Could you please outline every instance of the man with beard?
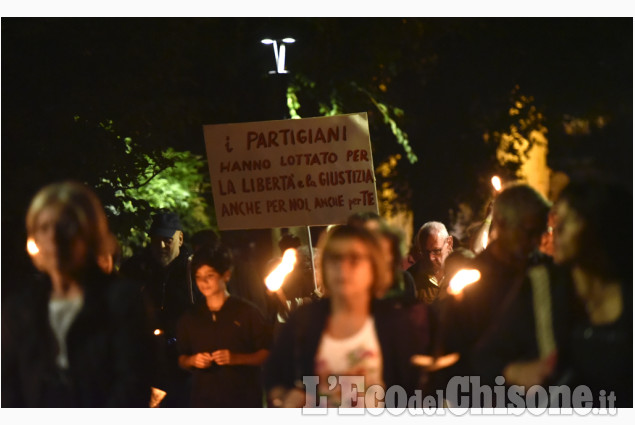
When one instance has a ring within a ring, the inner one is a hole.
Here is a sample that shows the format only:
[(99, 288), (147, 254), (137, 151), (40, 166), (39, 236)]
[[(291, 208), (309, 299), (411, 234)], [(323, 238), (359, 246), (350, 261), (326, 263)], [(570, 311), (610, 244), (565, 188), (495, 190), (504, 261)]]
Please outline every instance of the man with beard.
[(149, 234), (151, 242), (143, 251), (133, 256), (122, 265), (120, 273), (142, 284), (143, 293), (149, 305), (151, 315), (155, 321), (155, 333), (157, 341), (157, 372), (155, 387), (168, 392), (161, 406), (170, 407), (185, 406), (190, 399), (186, 393), (188, 374), (178, 367), (176, 344), (176, 324), (181, 315), (192, 305), (198, 296), (198, 291), (194, 289), (187, 271), (189, 252), (183, 247), (184, 237), (179, 217), (172, 212), (163, 212), (153, 216)]

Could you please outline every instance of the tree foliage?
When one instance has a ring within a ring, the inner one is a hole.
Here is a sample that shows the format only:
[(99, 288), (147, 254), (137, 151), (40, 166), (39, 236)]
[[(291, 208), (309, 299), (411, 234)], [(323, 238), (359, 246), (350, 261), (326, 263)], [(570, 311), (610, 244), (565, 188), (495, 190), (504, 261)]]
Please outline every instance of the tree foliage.
[[(632, 19), (568, 19), (350, 18), (3, 18), (3, 145), (2, 149), (3, 227), (16, 230), (3, 233), (3, 258), (13, 252), (24, 253), (24, 215), (32, 194), (49, 181), (73, 178), (96, 186), (103, 201), (121, 213), (111, 219), (119, 234), (145, 226), (156, 203), (124, 194), (125, 189), (154, 198), (163, 190), (181, 193), (162, 182), (163, 189), (149, 190), (178, 160), (162, 152), (191, 153), (189, 168), (196, 169), (205, 153), (201, 125), (256, 121), (296, 116), (307, 117), (367, 111), (376, 170), (396, 162), (387, 178), (397, 197), (394, 202), (411, 202), (416, 225), (431, 219), (446, 221), (449, 209), (464, 202), (477, 205), (487, 193), (496, 153), (482, 141), (486, 132), (510, 133), (512, 121), (519, 135), (524, 132), (520, 118), (532, 120), (527, 101), (516, 116), (509, 116), (509, 90), (518, 85), (537, 100), (530, 103), (545, 115), (543, 125), (549, 128), (550, 167), (574, 169), (587, 160), (632, 179), (632, 94), (623, 88), (632, 87), (632, 50), (623, 41), (632, 37)], [(259, 43), (263, 37), (280, 38), (289, 36), (297, 41), (287, 49), (287, 66), (293, 79), (280, 85), (266, 73), (274, 67), (271, 49)], [(571, 132), (562, 123), (566, 116), (594, 123), (586, 133)], [(189, 180), (187, 187), (199, 186), (192, 196), (202, 195), (211, 206), (211, 193)], [(378, 187), (383, 187), (384, 172), (377, 172)], [(206, 214), (213, 224), (210, 207)]]
[(209, 207), (208, 194), (211, 190), (207, 173), (207, 162), (200, 156), (187, 151), (177, 151), (172, 149), (144, 151), (141, 144), (131, 137), (121, 135), (114, 122), (110, 119), (94, 124), (75, 115), (78, 133), (76, 137), (86, 143), (97, 139), (103, 148), (100, 157), (95, 157), (92, 166), (92, 179), (85, 182), (95, 188), (101, 199), (109, 216), (111, 228), (119, 240), (123, 255), (127, 257), (148, 242), (147, 229), (149, 228), (152, 214), (161, 210), (168, 210), (177, 213), (181, 219), (186, 235), (202, 229), (213, 227), (214, 220), (213, 209)]
[(504, 128), (489, 131), (484, 134), (485, 142), (493, 145), (496, 149), (496, 158), (498, 163), (510, 177), (520, 177), (519, 173), (522, 166), (527, 160), (529, 153), (537, 139), (531, 133), (537, 132), (543, 135), (547, 134), (546, 120), (543, 113), (538, 110), (534, 97), (522, 93), (517, 84), (510, 93), (510, 105), (507, 111), (501, 111), (502, 115), (501, 126)]

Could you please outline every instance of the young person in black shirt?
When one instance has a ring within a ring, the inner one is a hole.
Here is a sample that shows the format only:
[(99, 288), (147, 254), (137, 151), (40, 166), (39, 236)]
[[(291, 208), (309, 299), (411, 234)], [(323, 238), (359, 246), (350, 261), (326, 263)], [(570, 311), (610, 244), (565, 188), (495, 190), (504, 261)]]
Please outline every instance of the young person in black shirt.
[(220, 244), (215, 246), (206, 246), (196, 252), (192, 260), (192, 272), (197, 285), (204, 298), (181, 318), (177, 327), (177, 346), (179, 353), (179, 366), (192, 372), (191, 407), (262, 407), (264, 402), (260, 377), (260, 366), (268, 356), (271, 332), (257, 308), (249, 302), (230, 295), (227, 289), (227, 283), (231, 276), (233, 266), (231, 252), (227, 247)]

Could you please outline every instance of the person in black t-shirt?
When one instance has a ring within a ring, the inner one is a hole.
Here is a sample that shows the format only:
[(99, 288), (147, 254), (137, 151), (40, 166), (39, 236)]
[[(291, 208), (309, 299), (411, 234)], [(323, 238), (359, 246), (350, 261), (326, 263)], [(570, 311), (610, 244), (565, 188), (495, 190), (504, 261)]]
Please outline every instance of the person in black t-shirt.
[(228, 294), (227, 285), (232, 273), (232, 260), (231, 251), (221, 244), (215, 246), (206, 246), (196, 252), (192, 260), (192, 271), (198, 287), (204, 298), (199, 302), (179, 320), (177, 328), (177, 347), (179, 354), (179, 366), (192, 372), (191, 407), (262, 407), (264, 402), (260, 377), (260, 366), (268, 356), (271, 337), (271, 332), (257, 308), (249, 302)]

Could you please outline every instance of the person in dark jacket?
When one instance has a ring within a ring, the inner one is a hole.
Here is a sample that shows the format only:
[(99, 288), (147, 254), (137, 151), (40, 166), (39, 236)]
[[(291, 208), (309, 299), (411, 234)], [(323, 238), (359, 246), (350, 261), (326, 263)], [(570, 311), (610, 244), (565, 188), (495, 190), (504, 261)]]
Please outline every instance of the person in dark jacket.
[(142, 293), (148, 302), (155, 331), (157, 365), (153, 386), (167, 393), (160, 407), (186, 407), (190, 401), (187, 392), (189, 386), (189, 375), (178, 367), (178, 355), (176, 347), (176, 327), (179, 319), (195, 302), (199, 295), (193, 284), (188, 265), (190, 253), (185, 249), (183, 229), (179, 218), (175, 213), (161, 212), (154, 215), (149, 234), (151, 239), (150, 245), (124, 262), (120, 270), (123, 276), (138, 282), (142, 285)]
[[(385, 262), (381, 256), (381, 248), (375, 236), (365, 228), (343, 225), (329, 230), (320, 241), (320, 263), (318, 267), (326, 290), (326, 298), (299, 308), (289, 318), (280, 331), (265, 366), (264, 379), (271, 405), (286, 407), (314, 407), (321, 404), (322, 397), (317, 398), (317, 391), (325, 397), (327, 406), (370, 407), (364, 400), (364, 392), (377, 386), (385, 390), (395, 385), (400, 385), (408, 395), (412, 394), (418, 381), (418, 373), (410, 359), (417, 351), (417, 343), (410, 328), (407, 309), (394, 307), (398, 304), (374, 299), (375, 290), (385, 277)], [(340, 385), (328, 386), (335, 376), (338, 380), (343, 376), (356, 376), (363, 380), (356, 403), (342, 396)], [(403, 403), (386, 400), (386, 406)]]
[(26, 219), (29, 253), (41, 276), (33, 280), (27, 279), (20, 292), (9, 300), (3, 300), (2, 316), (2, 407), (147, 407), (150, 401), (151, 351), (151, 333), (138, 286), (131, 282), (123, 281), (99, 267), (104, 258), (112, 255), (107, 219), (100, 202), (91, 190), (79, 183), (64, 182), (47, 186), (38, 192), (31, 202)]
[[(454, 376), (476, 376), (484, 384), (493, 385), (476, 365), (481, 362), (474, 362), (474, 357), (483, 342), (502, 321), (507, 307), (518, 292), (518, 288), (522, 285), (529, 270), (544, 264), (549, 259), (537, 250), (543, 233), (546, 229), (547, 219), (550, 203), (539, 193), (528, 185), (517, 183), (505, 188), (493, 203), (493, 214), (492, 231), (496, 236), (488, 245), (471, 263), (470, 269), (476, 269), (480, 274), (480, 278), (451, 297), (442, 300), (439, 310), (439, 327), (435, 337), (436, 352), (445, 355), (458, 352), (460, 358), (458, 362), (437, 375), (439, 388), (444, 388), (447, 382)], [(472, 407), (489, 407), (476, 398), (473, 391), (469, 399)], [(451, 405), (457, 406), (461, 399), (449, 400)]]

